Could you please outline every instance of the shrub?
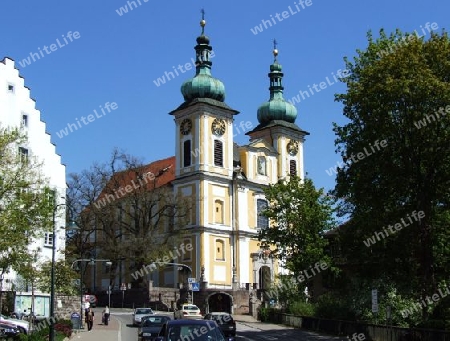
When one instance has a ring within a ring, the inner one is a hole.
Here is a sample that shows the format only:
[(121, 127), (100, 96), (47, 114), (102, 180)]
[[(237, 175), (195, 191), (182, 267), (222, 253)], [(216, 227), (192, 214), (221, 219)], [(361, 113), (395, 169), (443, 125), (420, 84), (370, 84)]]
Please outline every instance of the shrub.
[[(61, 320), (54, 324), (55, 336), (55, 340), (61, 340), (72, 335), (72, 322), (69, 320)], [(49, 328), (47, 324), (46, 326), (39, 330), (34, 331), (29, 334), (19, 334), (19, 341), (48, 341), (49, 337)]]
[(72, 333), (72, 329), (71, 324), (58, 323), (54, 325), (54, 327), (56, 332), (59, 332), (63, 334), (67, 337), (70, 337)]
[(29, 334), (19, 334), (19, 340), (22, 341), (39, 341), (48, 340), (49, 328), (47, 327), (41, 330), (32, 332)]
[(316, 308), (314, 304), (307, 302), (302, 301), (298, 301), (296, 302), (292, 302), (294, 303), (288, 305), (287, 310), (286, 312), (290, 314), (301, 316), (315, 316), (316, 312)]
[(60, 319), (59, 321), (58, 319), (58, 324), (61, 324), (69, 326), (72, 330), (73, 326), (73, 324), (71, 320), (69, 319)]
[(348, 308), (347, 302), (333, 293), (329, 292), (320, 296), (317, 301), (316, 306), (316, 316), (318, 317), (336, 319), (348, 319), (353, 320), (355, 316), (353, 312)]
[(258, 314), (258, 319), (262, 322), (267, 322), (269, 319), (269, 314), (270, 308), (260, 307)]

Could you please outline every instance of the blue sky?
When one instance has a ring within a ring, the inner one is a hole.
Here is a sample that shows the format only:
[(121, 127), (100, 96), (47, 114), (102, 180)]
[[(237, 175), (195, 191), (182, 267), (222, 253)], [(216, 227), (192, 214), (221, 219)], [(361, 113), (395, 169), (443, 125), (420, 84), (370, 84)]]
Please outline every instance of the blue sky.
[[(97, 1), (93, 0), (62, 1), (50, 0), (3, 0), (0, 12), (0, 60), (7, 56), (12, 58), (28, 86), (57, 149), (67, 167), (67, 174), (88, 168), (92, 163), (107, 161), (113, 148), (118, 147), (149, 162), (174, 155), (174, 121), (168, 113), (182, 103), (181, 83), (194, 75), (194, 70), (186, 71), (158, 86), (154, 82), (175, 67), (189, 63), (194, 56), (195, 39), (200, 33), (201, 8), (205, 8), (207, 21), (206, 34), (210, 37), (214, 52), (212, 74), (225, 83), (227, 104), (241, 113), (236, 117), (236, 126), (242, 121), (257, 125), (257, 107), (269, 98), (267, 72), (273, 60), (272, 51), (274, 38), (278, 40), (279, 57), (284, 73), (285, 98), (289, 99), (328, 79), (333, 82), (333, 73), (345, 68), (343, 56), (354, 57), (356, 49), (364, 49), (367, 45), (366, 33), (370, 28), (377, 37), (380, 27), (389, 32), (399, 28), (403, 31), (420, 31), (428, 23), (437, 23), (439, 32), (448, 26), (450, 3), (444, 0), (410, 1), (401, 5), (399, 1), (377, 0), (311, 1), (301, 4), (300, 0), (207, 2), (203, 1), (156, 1), (135, 0), (136, 6), (130, 11), (130, 1), (122, 0)], [(297, 125), (311, 133), (305, 144), (305, 170), (317, 186), (328, 190), (334, 187), (335, 177), (325, 172), (342, 159), (335, 152), (332, 122), (343, 124), (342, 105), (334, 101), (334, 94), (345, 91), (344, 85), (327, 83), (327, 87), (296, 104), (298, 112)], [(58, 137), (58, 131), (91, 114), (97, 117), (62, 138)], [(239, 144), (248, 143), (248, 136), (242, 133), (235, 137)], [(31, 60), (31, 54), (41, 52), (41, 57)], [(264, 25), (258, 34), (252, 33), (258, 25)], [(272, 27), (263, 24), (263, 20), (272, 20)], [(106, 109), (106, 102), (117, 104)], [(127, 5), (128, 13), (119, 9)], [(22, 61), (30, 56), (29, 65)]]

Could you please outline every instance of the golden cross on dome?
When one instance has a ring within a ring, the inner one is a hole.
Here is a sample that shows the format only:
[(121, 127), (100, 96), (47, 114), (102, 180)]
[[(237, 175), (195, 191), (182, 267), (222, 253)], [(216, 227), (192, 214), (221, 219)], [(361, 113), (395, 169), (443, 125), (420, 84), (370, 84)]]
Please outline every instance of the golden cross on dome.
[(206, 22), (204, 18), (205, 18), (205, 13), (204, 9), (201, 9), (202, 16), (202, 20), (201, 20), (200, 24), (202, 28), (202, 33), (201, 33), (203, 36), (204, 32), (204, 28), (206, 24)]
[(277, 58), (278, 52), (277, 47), (278, 43), (277, 43), (276, 39), (273, 39), (274, 49), (273, 48), (274, 62), (278, 61), (277, 60)]

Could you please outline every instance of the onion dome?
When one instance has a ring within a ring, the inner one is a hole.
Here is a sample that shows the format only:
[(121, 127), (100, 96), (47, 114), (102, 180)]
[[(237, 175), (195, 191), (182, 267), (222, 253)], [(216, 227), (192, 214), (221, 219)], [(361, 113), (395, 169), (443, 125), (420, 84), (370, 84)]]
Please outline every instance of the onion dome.
[(204, 28), (206, 24), (204, 17), (204, 12), (202, 9), (202, 20), (199, 22), (202, 29), (201, 35), (196, 39), (197, 43), (195, 47), (196, 55), (196, 75), (192, 78), (184, 82), (181, 87), (181, 91), (185, 101), (189, 102), (197, 98), (208, 98), (223, 102), (225, 98), (225, 88), (222, 82), (211, 75), (211, 69), (212, 63), (210, 60), (210, 53), (212, 48), (209, 44), (210, 40), (204, 33)]

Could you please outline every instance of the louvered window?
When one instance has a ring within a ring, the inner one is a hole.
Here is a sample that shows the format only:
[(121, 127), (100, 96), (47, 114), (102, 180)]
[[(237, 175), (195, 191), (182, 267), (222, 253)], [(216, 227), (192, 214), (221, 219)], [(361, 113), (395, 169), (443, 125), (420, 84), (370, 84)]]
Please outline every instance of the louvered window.
[(217, 166), (223, 167), (223, 146), (222, 142), (218, 140), (214, 140), (214, 165)]
[(297, 167), (296, 160), (290, 160), (290, 175), (292, 176), (296, 176), (297, 174)]

